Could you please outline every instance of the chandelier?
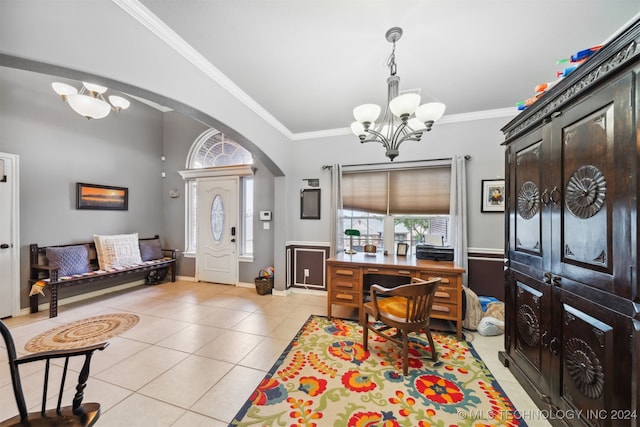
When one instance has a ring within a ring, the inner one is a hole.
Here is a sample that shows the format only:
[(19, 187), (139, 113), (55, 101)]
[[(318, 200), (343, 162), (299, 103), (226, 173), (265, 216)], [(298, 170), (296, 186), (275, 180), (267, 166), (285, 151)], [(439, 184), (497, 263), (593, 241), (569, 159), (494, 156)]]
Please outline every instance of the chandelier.
[(53, 90), (78, 114), (89, 119), (100, 119), (106, 117), (112, 110), (118, 112), (129, 107), (130, 103), (127, 99), (114, 95), (108, 96), (108, 103), (103, 96), (107, 89), (106, 87), (94, 84), (83, 82), (80, 91), (68, 84), (58, 82), (54, 82), (52, 85)]
[(361, 143), (374, 142), (379, 142), (386, 148), (386, 155), (392, 161), (399, 155), (399, 145), (406, 141), (420, 141), (424, 132), (430, 131), (434, 122), (441, 118), (445, 110), (445, 104), (437, 102), (427, 103), (420, 105), (421, 98), (419, 94), (413, 93), (406, 93), (399, 96), (399, 85), (400, 77), (396, 75), (395, 50), (395, 44), (401, 37), (403, 33), (402, 29), (394, 26), (385, 33), (386, 40), (393, 44), (393, 48), (387, 63), (390, 70), (390, 75), (387, 80), (388, 90), (388, 100), (381, 122), (375, 123), (381, 112), (380, 106), (373, 104), (365, 104), (357, 106), (353, 111), (356, 121), (351, 124), (351, 129), (359, 138)]

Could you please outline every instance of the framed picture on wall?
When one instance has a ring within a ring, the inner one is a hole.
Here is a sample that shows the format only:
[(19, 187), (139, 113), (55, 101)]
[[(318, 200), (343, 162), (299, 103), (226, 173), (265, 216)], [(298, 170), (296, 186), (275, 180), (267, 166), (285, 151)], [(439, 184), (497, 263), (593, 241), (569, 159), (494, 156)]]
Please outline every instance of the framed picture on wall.
[(300, 211), (300, 219), (320, 219), (320, 203), (321, 189), (304, 189), (300, 191), (300, 198), (301, 202)]
[(505, 208), (505, 183), (504, 179), (494, 179), (490, 180), (482, 180), (481, 197), (481, 212), (504, 212)]
[(123, 187), (117, 187), (91, 184), (81, 183), (77, 183), (76, 188), (76, 209), (82, 209), (105, 210), (128, 210), (128, 189)]

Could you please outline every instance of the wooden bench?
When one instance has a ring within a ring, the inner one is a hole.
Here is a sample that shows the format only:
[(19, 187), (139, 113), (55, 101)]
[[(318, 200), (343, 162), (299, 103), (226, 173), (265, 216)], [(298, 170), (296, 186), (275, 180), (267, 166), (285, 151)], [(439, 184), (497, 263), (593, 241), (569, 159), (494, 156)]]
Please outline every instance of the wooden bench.
[[(29, 282), (32, 287), (37, 283), (45, 286), (44, 288), (49, 294), (49, 317), (56, 317), (58, 309), (58, 292), (60, 287), (67, 287), (98, 282), (125, 276), (147, 274), (146, 283), (155, 284), (163, 281), (166, 275), (170, 271), (171, 282), (176, 282), (176, 249), (161, 249), (163, 258), (149, 260), (135, 265), (100, 271), (95, 244), (91, 243), (79, 243), (41, 247), (36, 244), (30, 244), (30, 278)], [(46, 256), (47, 248), (62, 248), (80, 245), (87, 245), (89, 249), (89, 261), (91, 271), (81, 274), (76, 274), (63, 277), (59, 277), (59, 268), (50, 265)], [(30, 292), (30, 313), (38, 313), (38, 293)], [(139, 241), (159, 239), (158, 235), (151, 238), (140, 238)]]

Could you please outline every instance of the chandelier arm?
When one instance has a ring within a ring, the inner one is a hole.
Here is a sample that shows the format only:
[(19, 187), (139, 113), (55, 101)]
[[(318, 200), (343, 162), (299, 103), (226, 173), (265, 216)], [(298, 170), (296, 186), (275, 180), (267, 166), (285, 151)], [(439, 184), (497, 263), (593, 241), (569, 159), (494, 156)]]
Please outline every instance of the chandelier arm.
[(389, 141), (384, 135), (377, 131), (373, 129), (369, 129), (365, 132), (367, 132), (374, 135), (375, 136), (371, 139), (367, 139), (360, 142), (377, 142), (381, 143), (384, 147), (388, 149), (391, 148), (390, 145)]
[(415, 142), (421, 141), (421, 138), (419, 138), (416, 136), (406, 136), (397, 141), (396, 147), (397, 149), (400, 145), (401, 144), (406, 141), (417, 141)]
[(409, 132), (407, 132), (403, 135), (402, 139), (406, 139), (410, 137), (414, 137), (414, 136), (418, 138), (418, 140), (420, 139), (423, 133), (428, 132), (428, 129), (424, 128), (423, 129), (413, 130)]
[(425, 130), (420, 130), (416, 131), (413, 131), (401, 137), (397, 138), (398, 132), (394, 136), (393, 142), (391, 148), (397, 150), (402, 143), (406, 141), (414, 141), (418, 142), (421, 141), (422, 134)]
[(397, 150), (402, 142), (410, 140), (416, 141), (420, 141), (422, 134), (421, 136), (423, 130), (417, 131), (410, 131), (407, 129), (412, 129), (404, 122), (399, 124), (394, 133), (392, 139), (391, 148), (395, 149)]

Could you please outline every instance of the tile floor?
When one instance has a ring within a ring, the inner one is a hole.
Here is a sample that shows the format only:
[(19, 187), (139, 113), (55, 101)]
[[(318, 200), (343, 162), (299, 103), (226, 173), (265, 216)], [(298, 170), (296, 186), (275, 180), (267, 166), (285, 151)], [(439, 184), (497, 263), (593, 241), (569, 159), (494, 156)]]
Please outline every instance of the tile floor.
[[(199, 282), (178, 281), (154, 286), (142, 286), (77, 303), (61, 306), (58, 317), (49, 320), (47, 312), (4, 319), (12, 332), (18, 351), (24, 353), (24, 344), (32, 337), (53, 327), (89, 316), (121, 311), (136, 313), (140, 318), (139, 325), (112, 340), (105, 352), (97, 352), (92, 360), (91, 375), (85, 391), (85, 402), (96, 401), (102, 404), (102, 416), (98, 422), (99, 426), (165, 426), (214, 427), (227, 425), (308, 317), (312, 314), (326, 315), (326, 299), (324, 295), (295, 293), (287, 296), (258, 295), (254, 288), (237, 287)], [(536, 414), (537, 408), (505, 367), (498, 361), (497, 353), (503, 346), (503, 336), (489, 337), (468, 333), (471, 342), (520, 412)], [(0, 352), (0, 421), (17, 414), (6, 361), (7, 357), (4, 347)], [(28, 402), (38, 406), (44, 363), (22, 369), (23, 386)], [(334, 305), (334, 316), (355, 317), (355, 313), (342, 312)], [(550, 426), (546, 421), (527, 419), (530, 426)], [(53, 374), (59, 374), (60, 369), (53, 369)]]

